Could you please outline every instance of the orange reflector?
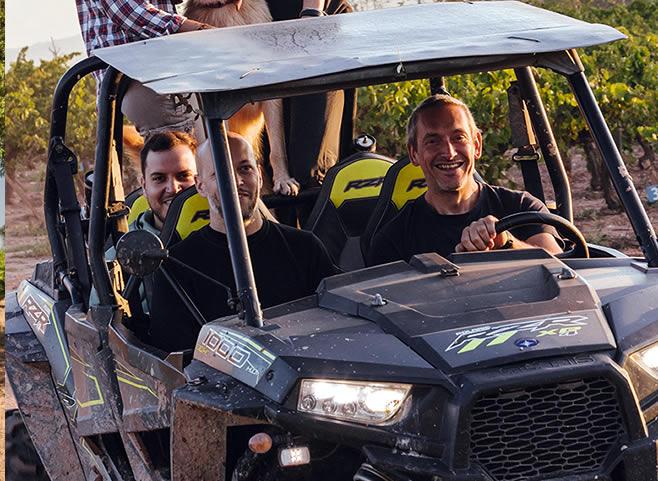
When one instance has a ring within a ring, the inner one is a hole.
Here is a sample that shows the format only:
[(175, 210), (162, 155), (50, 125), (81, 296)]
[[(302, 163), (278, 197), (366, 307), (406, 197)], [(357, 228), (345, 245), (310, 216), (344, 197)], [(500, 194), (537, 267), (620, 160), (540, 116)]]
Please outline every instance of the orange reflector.
[(258, 433), (251, 437), (248, 443), (249, 449), (253, 452), (257, 454), (263, 454), (268, 452), (272, 448), (273, 442), (271, 437), (266, 433)]

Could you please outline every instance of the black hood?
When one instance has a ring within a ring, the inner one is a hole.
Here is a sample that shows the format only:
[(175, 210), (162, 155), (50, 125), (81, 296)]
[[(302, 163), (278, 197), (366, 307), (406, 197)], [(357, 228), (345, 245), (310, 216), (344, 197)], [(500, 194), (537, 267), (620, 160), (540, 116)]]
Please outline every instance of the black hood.
[[(251, 385), (257, 384), (274, 362), (285, 364), (291, 376), (389, 380), (393, 381), (447, 383), (451, 374), (484, 367), (519, 362), (531, 359), (615, 349), (615, 341), (601, 309), (597, 295), (584, 280), (559, 260), (539, 250), (471, 254), (455, 256), (454, 264), (435, 254), (415, 256), (410, 263), (398, 262), (328, 278), (319, 286), (317, 296), (267, 310), (264, 330), (241, 326), (238, 320), (210, 323), (202, 330), (195, 354), (196, 358)], [(237, 358), (252, 357), (242, 367), (218, 359), (218, 343), (230, 337), (230, 346), (241, 345), (244, 352)]]

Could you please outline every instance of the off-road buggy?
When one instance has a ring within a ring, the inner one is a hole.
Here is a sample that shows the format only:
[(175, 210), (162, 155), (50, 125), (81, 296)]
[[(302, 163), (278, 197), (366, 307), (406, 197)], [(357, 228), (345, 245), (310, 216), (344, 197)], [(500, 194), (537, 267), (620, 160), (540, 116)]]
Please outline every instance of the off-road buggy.
[[(7, 298), (7, 371), (26, 427), (51, 480), (236, 480), (299, 479), (500, 481), (541, 480), (655, 480), (658, 400), (658, 249), (656, 236), (586, 80), (576, 49), (623, 38), (611, 27), (589, 24), (515, 2), (471, 2), (437, 4), (177, 35), (103, 50), (69, 70), (55, 91), (44, 205), (53, 260), (37, 266), (33, 277)], [(323, 280), (314, 296), (261, 311), (248, 257), (223, 121), (246, 102), (404, 80), (429, 78), (513, 68), (517, 79), (510, 87), (510, 116), (527, 189), (543, 198), (536, 155), (540, 150), (555, 193), (552, 215), (525, 214), (500, 221), (499, 231), (527, 222), (547, 222), (565, 231), (576, 247), (561, 259), (537, 249), (455, 254), (449, 260), (432, 253), (373, 268), (359, 268), (373, 233), (407, 201), (423, 193), (422, 175), (410, 164), (367, 153), (348, 157), (328, 174), (308, 225), (323, 238), (346, 273)], [(161, 93), (198, 92), (212, 147), (234, 266), (240, 313), (204, 324), (193, 351), (166, 353), (145, 344), (133, 328), (127, 292), (139, 276), (166, 265), (167, 228), (183, 236), (206, 217), (193, 192), (180, 197), (170, 210), (162, 238), (125, 237), (130, 213), (121, 182), (121, 116), (116, 106), (129, 76)], [(633, 259), (606, 247), (588, 245), (573, 224), (569, 182), (531, 68), (548, 68), (566, 77), (589, 126), (645, 255)], [(65, 144), (68, 93), (80, 77), (108, 65), (101, 89), (95, 171), (88, 217), (80, 208), (74, 186), (76, 156)], [(116, 262), (105, 262), (107, 239), (117, 246), (126, 283)], [(88, 305), (92, 285), (100, 303)]]

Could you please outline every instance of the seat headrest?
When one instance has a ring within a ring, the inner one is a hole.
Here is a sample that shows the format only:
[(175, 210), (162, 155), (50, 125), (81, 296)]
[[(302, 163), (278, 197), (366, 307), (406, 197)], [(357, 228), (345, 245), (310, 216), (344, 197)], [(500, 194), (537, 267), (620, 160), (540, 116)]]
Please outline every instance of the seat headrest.
[(361, 251), (366, 255), (373, 237), (376, 232), (399, 212), (407, 203), (416, 199), (427, 190), (425, 178), (420, 167), (413, 165), (407, 156), (394, 163), (388, 171), (385, 177), (377, 203), (369, 219), (361, 237)]
[[(353, 208), (358, 205), (365, 205), (370, 200), (377, 198), (382, 187), (386, 173), (395, 160), (383, 156), (371, 153), (357, 153), (343, 160), (329, 169), (313, 209), (304, 225), (304, 229), (312, 231), (318, 236), (317, 229), (328, 230), (339, 226), (329, 226), (324, 224), (341, 222), (341, 218), (347, 216), (343, 221), (353, 224), (350, 219)], [(364, 226), (362, 217), (357, 220), (360, 225), (356, 234), (349, 235), (359, 235)], [(368, 215), (373, 207), (369, 207)], [(330, 211), (335, 213), (330, 216)]]
[(198, 194), (195, 186), (191, 186), (176, 196), (171, 203), (162, 230), (161, 237), (165, 245), (169, 245), (174, 241), (184, 239), (192, 233), (209, 224), (209, 205), (207, 199)]
[(130, 209), (128, 217), (128, 223), (129, 225), (135, 221), (139, 215), (149, 209), (149, 205), (147, 200), (143, 193), (140, 187), (129, 194), (126, 198), (126, 204)]
[(364, 220), (370, 216), (376, 204), (386, 173), (393, 164), (394, 160), (377, 154), (360, 152), (345, 159), (329, 169), (314, 207), (303, 228), (311, 231), (321, 239), (335, 263), (345, 270), (350, 270), (364, 266), (359, 246), (359, 239), (365, 226)]
[[(396, 169), (392, 191), (390, 195), (391, 202), (395, 205), (397, 211), (401, 210), (408, 202), (416, 199), (427, 190), (427, 185), (421, 168), (413, 164), (407, 160), (404, 164), (399, 164), (400, 169)], [(403, 158), (400, 162), (404, 162)]]
[[(197, 191), (195, 186), (191, 186), (176, 196), (172, 201), (165, 220), (161, 234), (161, 238), (165, 246), (173, 245), (173, 243), (184, 239), (194, 232), (208, 225), (210, 221), (210, 213), (208, 200), (200, 195)], [(275, 223), (278, 222), (274, 216), (269, 211), (261, 199), (258, 199), (257, 207), (263, 218)]]

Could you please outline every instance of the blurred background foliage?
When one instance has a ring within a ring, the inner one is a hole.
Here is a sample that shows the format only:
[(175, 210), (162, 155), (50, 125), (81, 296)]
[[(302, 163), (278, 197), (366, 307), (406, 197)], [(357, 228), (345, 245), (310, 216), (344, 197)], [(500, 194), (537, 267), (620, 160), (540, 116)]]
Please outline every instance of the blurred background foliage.
[[(593, 23), (603, 23), (613, 26), (627, 35), (629, 39), (579, 51), (590, 84), (611, 130), (621, 140), (622, 148), (628, 153), (635, 144), (644, 148), (647, 166), (656, 160), (653, 151), (658, 140), (658, 34), (658, 0), (636, 0), (631, 3), (602, 8), (586, 3), (575, 5), (571, 2), (561, 1), (542, 2), (541, 6)], [(446, 78), (446, 87), (451, 94), (465, 101), (471, 108), (484, 139), (484, 152), (477, 169), (488, 181), (497, 182), (504, 176), (510, 164), (504, 155), (511, 145), (506, 89), (515, 78), (512, 70)], [(373, 134), (377, 139), (380, 152), (399, 158), (406, 155), (406, 121), (414, 107), (430, 93), (428, 81), (410, 81), (396, 84), (365, 87), (359, 90), (359, 115), (357, 119), (357, 131)], [(586, 127), (565, 78), (548, 70), (534, 70), (541, 96), (563, 155), (570, 147), (582, 145)]]
[[(580, 51), (589, 81), (612, 131), (621, 141), (627, 154), (634, 145), (644, 148), (646, 166), (656, 160), (653, 151), (658, 140), (658, 47), (658, 0), (641, 0), (600, 8), (587, 2), (575, 3), (565, 0), (547, 0), (540, 5), (590, 22), (612, 25), (626, 34), (629, 39)], [(75, 54), (61, 55), (53, 50), (53, 57), (38, 64), (27, 58), (25, 49), (10, 66), (6, 75), (5, 145), (9, 178), (16, 169), (32, 168), (35, 160), (46, 154), (52, 94), (59, 78), (66, 70)], [(504, 155), (511, 145), (506, 90), (515, 75), (511, 70), (447, 78), (447, 90), (471, 106), (484, 138), (484, 154), (478, 169), (486, 179), (494, 183), (504, 177), (510, 163)], [(356, 120), (356, 131), (370, 133), (377, 138), (379, 152), (398, 158), (406, 155), (405, 131), (407, 118), (415, 106), (430, 93), (427, 80), (359, 88), (359, 114)], [(564, 157), (570, 147), (582, 145), (586, 128), (564, 78), (547, 70), (536, 70), (536, 79)], [(68, 122), (67, 143), (78, 155), (85, 167), (91, 166), (94, 153), (96, 116), (95, 109), (95, 81), (88, 76), (73, 90), (69, 116), (76, 120)], [(635, 159), (627, 155), (627, 161)]]

